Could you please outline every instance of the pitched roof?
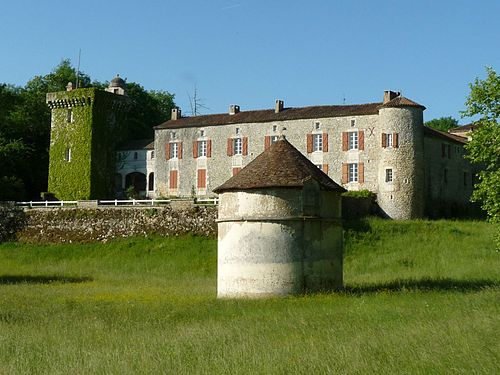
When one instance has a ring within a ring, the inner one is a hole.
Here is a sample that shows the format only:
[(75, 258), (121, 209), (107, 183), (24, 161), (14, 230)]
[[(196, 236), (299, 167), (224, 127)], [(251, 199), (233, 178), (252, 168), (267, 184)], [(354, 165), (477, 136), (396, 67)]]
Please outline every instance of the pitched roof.
[(345, 189), (336, 183), (316, 166), (282, 136), (279, 140), (272, 144), (269, 148), (259, 155), (238, 173), (223, 184), (215, 189), (214, 192), (219, 193), (227, 191), (282, 187), (283, 188), (298, 188), (303, 187), (306, 182), (312, 179), (316, 180), (323, 189), (330, 190), (345, 191)]
[(454, 133), (452, 132), (459, 131), (459, 132), (466, 131), (472, 131), (482, 126), (481, 125), (480, 123), (471, 123), (469, 124), (463, 125), (450, 129), (449, 132)]
[(304, 119), (350, 116), (361, 115), (373, 115), (378, 114), (378, 110), (382, 103), (367, 103), (369, 104), (346, 105), (315, 106), (292, 108), (285, 108), (277, 114), (274, 109), (262, 110), (242, 111), (233, 115), (227, 113), (197, 116), (191, 117), (182, 117), (176, 120), (169, 120), (155, 127), (155, 129), (170, 129), (190, 127), (196, 127), (246, 123), (265, 122)]
[(445, 132), (438, 130), (425, 126), (424, 127), (424, 135), (427, 136), (431, 136), (458, 143), (462, 144), (466, 144), (467, 142), (467, 138)]
[(397, 96), (397, 97), (391, 100), (386, 103), (381, 105), (382, 108), (393, 107), (402, 107), (406, 106), (415, 107), (423, 109), (427, 109), (423, 106), (405, 97), (401, 96)]

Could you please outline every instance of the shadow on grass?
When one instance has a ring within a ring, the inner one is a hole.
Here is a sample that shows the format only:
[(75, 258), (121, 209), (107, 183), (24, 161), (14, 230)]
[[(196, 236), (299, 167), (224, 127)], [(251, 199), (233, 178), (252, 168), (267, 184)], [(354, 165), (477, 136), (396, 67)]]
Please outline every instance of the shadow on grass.
[(356, 286), (352, 286), (346, 285), (342, 292), (348, 294), (359, 295), (386, 292), (417, 291), (433, 291), (466, 292), (472, 292), (481, 290), (487, 288), (500, 286), (500, 282), (486, 279), (468, 280), (458, 280), (446, 278), (447, 279), (397, 280), (385, 283), (377, 284), (372, 284)]
[(80, 283), (93, 281), (92, 277), (74, 277), (58, 275), (41, 275), (37, 276), (29, 275), (0, 275), (0, 285), (19, 284), (39, 284), (62, 283)]

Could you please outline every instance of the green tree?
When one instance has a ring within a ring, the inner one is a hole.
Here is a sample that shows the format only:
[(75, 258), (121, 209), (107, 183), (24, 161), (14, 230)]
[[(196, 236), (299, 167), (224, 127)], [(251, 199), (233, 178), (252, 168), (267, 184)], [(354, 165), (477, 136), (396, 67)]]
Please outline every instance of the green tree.
[[(462, 116), (480, 116), (478, 122), (481, 126), (472, 133), (472, 139), (466, 146), (468, 153), (468, 158), (473, 162), (481, 165), (485, 168), (479, 173), (479, 182), (474, 186), (473, 201), (480, 201), (483, 209), (487, 212), (489, 220), (496, 223), (500, 223), (500, 126), (499, 122), (500, 116), (500, 76), (489, 66), (486, 70), (487, 76), (485, 80), (477, 78), (474, 83), (469, 86), (471, 90), (466, 102), (466, 110), (462, 112)], [(497, 244), (500, 250), (500, 232), (497, 236)]]
[(427, 122), (425, 122), (425, 126), (438, 130), (446, 132), (449, 130), (458, 126), (458, 120), (450, 116), (448, 117), (442, 117), (431, 120)]

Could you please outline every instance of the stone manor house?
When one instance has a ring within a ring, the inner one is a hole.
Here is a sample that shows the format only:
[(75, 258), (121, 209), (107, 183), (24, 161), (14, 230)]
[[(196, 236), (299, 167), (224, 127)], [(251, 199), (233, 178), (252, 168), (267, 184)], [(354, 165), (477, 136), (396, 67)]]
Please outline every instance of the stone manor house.
[[(228, 113), (183, 117), (179, 108), (173, 109), (171, 119), (155, 127), (154, 143), (139, 141), (121, 148), (118, 152), (114, 182), (117, 190), (122, 190), (133, 183), (148, 197), (209, 197), (217, 195), (212, 191), (238, 172), (282, 135), (295, 147), (333, 180), (348, 190), (370, 190), (376, 194), (379, 207), (389, 218), (408, 219), (432, 215), (432, 211), (441, 206), (467, 207), (472, 190), (475, 171), (464, 157), (465, 137), (428, 128), (423, 125), (423, 114), (425, 107), (393, 91), (385, 91), (381, 102), (352, 105), (334, 105), (291, 108), (285, 106), (283, 101), (277, 99), (273, 109), (242, 111), (238, 105), (230, 105)], [(67, 109), (82, 102), (88, 109), (99, 104), (97, 100), (55, 100), (53, 94), (48, 94), (48, 101), (53, 111), (53, 129), (58, 129), (54, 125), (54, 109), (61, 108)], [(123, 80), (116, 79), (111, 82), (105, 101), (120, 109), (126, 105), (116, 97), (125, 95)], [(53, 155), (52, 145), (58, 143), (52, 133), (50, 157), (64, 160), (68, 169), (68, 152), (73, 152), (70, 147), (61, 147), (58, 155)], [(57, 186), (53, 184), (51, 191), (57, 192)], [(115, 117), (106, 112), (106, 116), (115, 119)], [(79, 96), (72, 93), (71, 98)]]

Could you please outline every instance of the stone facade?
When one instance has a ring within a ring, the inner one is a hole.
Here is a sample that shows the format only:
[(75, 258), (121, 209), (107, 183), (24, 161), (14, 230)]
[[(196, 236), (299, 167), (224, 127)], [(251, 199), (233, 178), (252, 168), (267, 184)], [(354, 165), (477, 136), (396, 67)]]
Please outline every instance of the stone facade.
[[(377, 194), (377, 202), (386, 216), (397, 219), (406, 219), (423, 217), (429, 189), (446, 189), (438, 179), (424, 175), (433, 168), (425, 166), (439, 161), (439, 156), (424, 148), (435, 135), (424, 132), (423, 119), (424, 107), (393, 92), (385, 92), (384, 102), (347, 106), (327, 106), (299, 108), (275, 108), (276, 119), (267, 119), (273, 116), (268, 110), (239, 112), (239, 106), (235, 114), (201, 116), (190, 118), (178, 117), (155, 128), (156, 171), (155, 192), (157, 196), (211, 196), (215, 187), (221, 184), (263, 151), (270, 141), (284, 133), (288, 141), (339, 184), (349, 190), (367, 189)], [(206, 156), (201, 156), (196, 149), (202, 140), (207, 146)], [(229, 149), (236, 147), (232, 140), (240, 138), (242, 146), (236, 154)], [(168, 146), (174, 143), (180, 151), (174, 156)], [(469, 194), (459, 196), (463, 204), (468, 203)], [(316, 141), (320, 137), (323, 144), (316, 148)], [(463, 143), (452, 141), (463, 149)]]

